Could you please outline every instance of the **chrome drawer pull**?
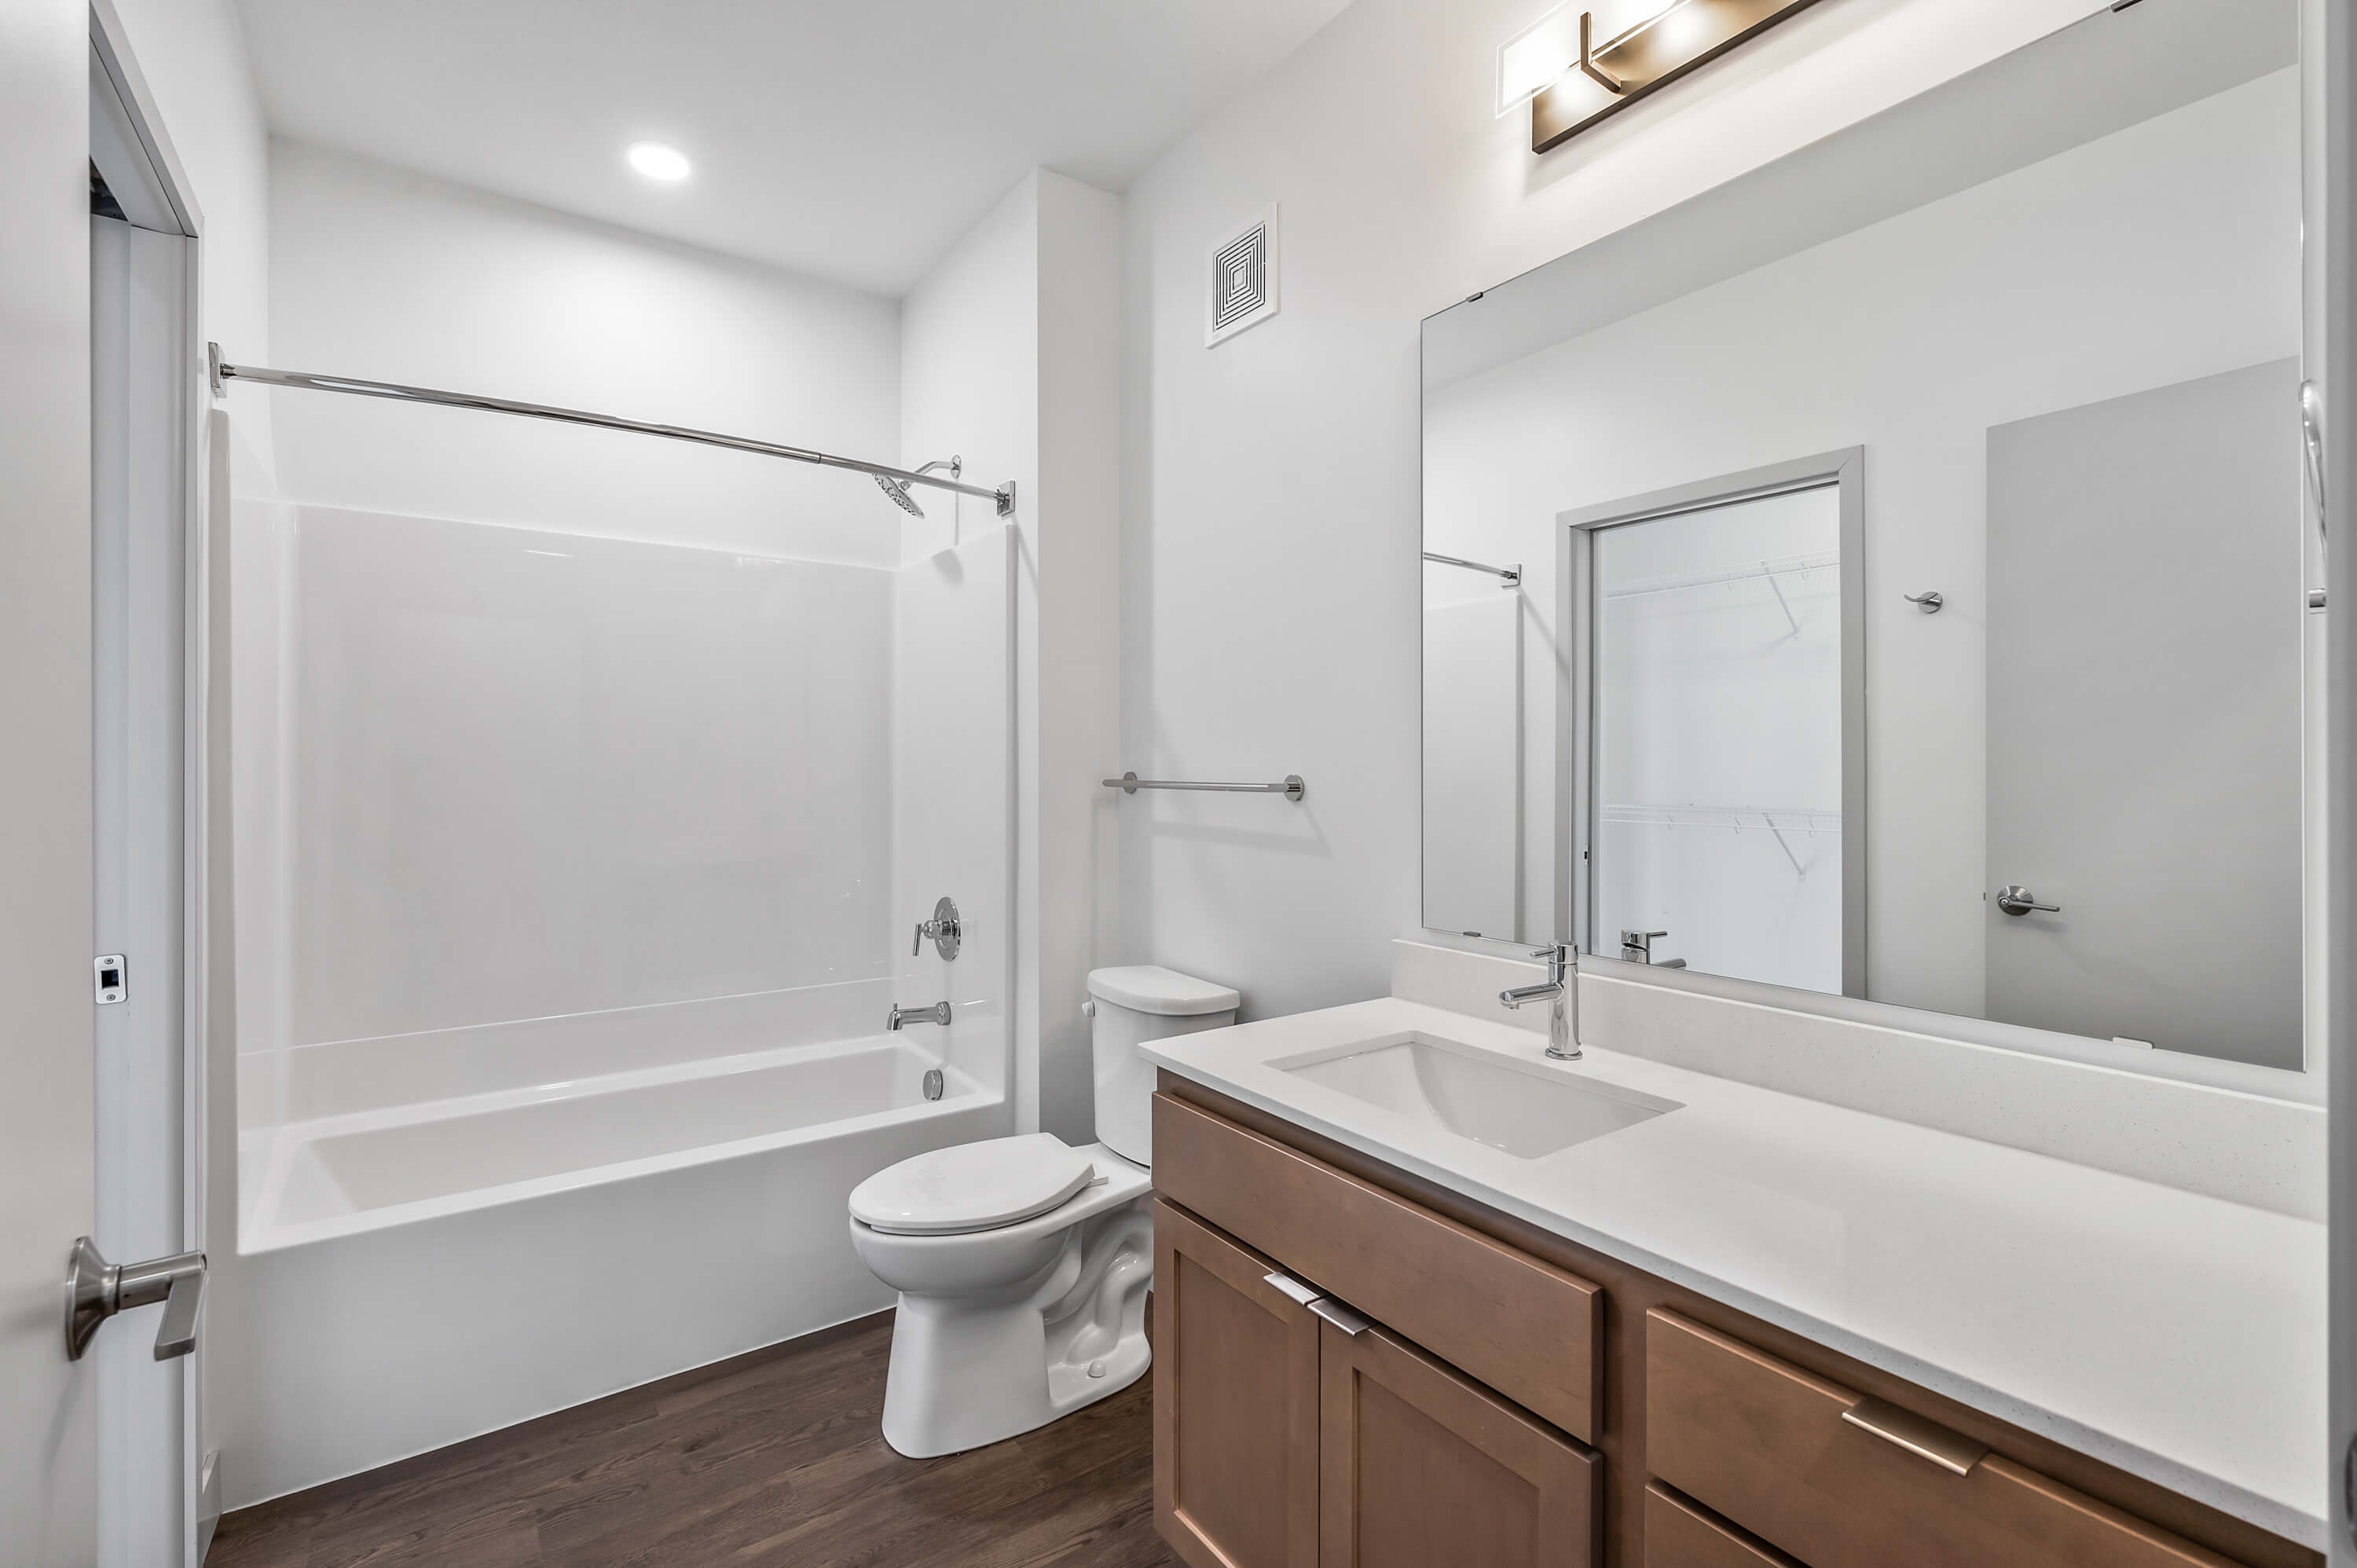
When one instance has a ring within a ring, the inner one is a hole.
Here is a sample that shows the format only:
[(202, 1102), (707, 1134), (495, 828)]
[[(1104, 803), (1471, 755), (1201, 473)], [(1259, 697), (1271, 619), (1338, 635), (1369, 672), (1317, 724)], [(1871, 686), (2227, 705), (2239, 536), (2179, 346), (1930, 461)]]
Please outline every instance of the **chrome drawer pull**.
[(1265, 1282), (1305, 1307), (1311, 1305), (1320, 1298), (1320, 1294), (1316, 1290), (1280, 1273), (1270, 1273), (1265, 1276)]
[(1355, 1337), (1372, 1326), (1370, 1322), (1339, 1302), (1281, 1273), (1271, 1273), (1264, 1276), (1265, 1283), (1301, 1305), (1315, 1316), (1330, 1323), (1349, 1336)]
[(1372, 1326), (1371, 1322), (1331, 1298), (1322, 1297), (1307, 1305), (1311, 1313), (1329, 1323), (1347, 1335), (1355, 1337)]
[(1840, 1412), (1842, 1421), (1927, 1460), (1957, 1476), (1967, 1476), (1988, 1451), (1986, 1446), (1880, 1400), (1866, 1399)]

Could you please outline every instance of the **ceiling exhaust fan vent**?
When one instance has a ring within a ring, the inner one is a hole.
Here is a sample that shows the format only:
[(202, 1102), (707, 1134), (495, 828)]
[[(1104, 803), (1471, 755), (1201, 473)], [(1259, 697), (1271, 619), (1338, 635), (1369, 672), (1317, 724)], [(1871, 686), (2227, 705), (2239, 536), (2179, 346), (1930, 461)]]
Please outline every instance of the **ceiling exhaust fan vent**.
[(1262, 214), (1213, 244), (1209, 252), (1206, 345), (1211, 347), (1275, 315), (1278, 312), (1276, 208), (1273, 204)]

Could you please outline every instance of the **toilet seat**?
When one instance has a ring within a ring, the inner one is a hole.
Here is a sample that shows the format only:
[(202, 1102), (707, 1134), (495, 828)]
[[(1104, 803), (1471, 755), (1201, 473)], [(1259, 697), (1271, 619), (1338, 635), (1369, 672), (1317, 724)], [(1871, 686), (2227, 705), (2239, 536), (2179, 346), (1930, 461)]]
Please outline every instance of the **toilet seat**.
[(938, 1235), (983, 1231), (1014, 1224), (1058, 1208), (1091, 1184), (1097, 1175), (1089, 1158), (1050, 1133), (1029, 1133), (952, 1146), (912, 1156), (866, 1178), (850, 1195), (851, 1216), (875, 1230), (899, 1235)]

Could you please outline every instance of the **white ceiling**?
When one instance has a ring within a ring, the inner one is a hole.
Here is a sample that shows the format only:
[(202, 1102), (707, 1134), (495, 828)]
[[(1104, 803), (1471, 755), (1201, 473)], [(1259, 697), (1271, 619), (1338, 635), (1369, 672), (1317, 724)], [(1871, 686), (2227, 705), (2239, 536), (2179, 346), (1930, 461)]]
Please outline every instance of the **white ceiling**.
[[(452, 180), (888, 295), (900, 295), (1034, 165), (1118, 191), (1211, 109), (1304, 42), (1349, 0), (238, 0), (273, 132)], [(670, 142), (695, 160), (694, 177), (681, 186), (657, 187), (626, 168), (622, 149), (640, 138)]]

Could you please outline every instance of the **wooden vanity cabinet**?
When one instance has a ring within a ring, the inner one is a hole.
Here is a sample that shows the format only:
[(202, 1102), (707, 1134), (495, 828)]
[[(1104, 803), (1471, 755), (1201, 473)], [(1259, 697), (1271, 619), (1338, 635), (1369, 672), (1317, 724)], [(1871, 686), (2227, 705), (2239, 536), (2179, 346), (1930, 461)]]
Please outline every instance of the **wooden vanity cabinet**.
[(1319, 1527), (1320, 1320), (1299, 1300), (1267, 1282), (1274, 1265), (1162, 1201), (1155, 1205), (1156, 1290), (1152, 1325), (1154, 1362), (1154, 1506), (1157, 1528), (1178, 1553), (1196, 1568), (1318, 1568)]
[(1396, 1336), (1339, 1310), (1344, 1327), (1313, 1314), (1297, 1282), (1272, 1283), (1274, 1262), (1164, 1201), (1156, 1205), (1155, 1512), (1158, 1530), (1182, 1559), (1196, 1568), (1586, 1568), (1595, 1561), (1600, 1462), (1595, 1454)]
[(1167, 1074), (1154, 1111), (1157, 1269), (1155, 1316), (1156, 1513), (1161, 1533), (1193, 1568), (2323, 1568), (2318, 1553), (1950, 1401)]

